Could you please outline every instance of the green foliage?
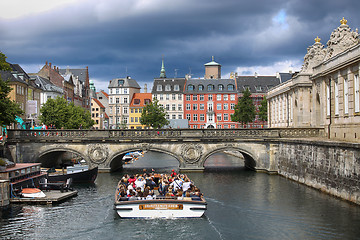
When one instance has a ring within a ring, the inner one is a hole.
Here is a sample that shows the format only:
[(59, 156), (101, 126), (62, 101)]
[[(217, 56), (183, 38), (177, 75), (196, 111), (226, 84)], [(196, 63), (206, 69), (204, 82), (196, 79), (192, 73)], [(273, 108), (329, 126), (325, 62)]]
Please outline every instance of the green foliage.
[(82, 129), (88, 129), (93, 126), (94, 122), (91, 118), (90, 112), (86, 110), (79, 106), (76, 106), (72, 103), (68, 104), (64, 98), (58, 97), (55, 99), (49, 99), (43, 106), (40, 110), (41, 114), (40, 119), (43, 124), (48, 125), (54, 124), (56, 128), (73, 129), (78, 129), (82, 125)]
[(267, 111), (267, 100), (265, 95), (263, 99), (261, 102), (261, 106), (259, 108), (259, 119), (263, 121), (267, 121), (268, 120)]
[(158, 104), (158, 100), (156, 98), (155, 100), (147, 104), (143, 109), (140, 121), (140, 123), (147, 126), (148, 127), (157, 128), (161, 128), (164, 126), (169, 124), (169, 121), (165, 118), (166, 114), (166, 112), (164, 108)]
[[(9, 83), (7, 79), (2, 79), (1, 74), (0, 75), (0, 126), (4, 126), (3, 125), (7, 126), (11, 124), (16, 122), (15, 119), (17, 115), (19, 115), (23, 114), (23, 112), (18, 104), (14, 101), (12, 101), (8, 95), (12, 89), (9, 85)], [(10, 66), (6, 61), (6, 57), (1, 51), (0, 54), (0, 70), (5, 71), (9, 71), (11, 70)]]
[(243, 91), (243, 97), (239, 98), (238, 102), (235, 106), (235, 110), (234, 114), (231, 115), (231, 119), (232, 121), (241, 123), (244, 125), (248, 123), (253, 121), (255, 118), (256, 112), (255, 107), (251, 98), (251, 93), (249, 89), (247, 89)]

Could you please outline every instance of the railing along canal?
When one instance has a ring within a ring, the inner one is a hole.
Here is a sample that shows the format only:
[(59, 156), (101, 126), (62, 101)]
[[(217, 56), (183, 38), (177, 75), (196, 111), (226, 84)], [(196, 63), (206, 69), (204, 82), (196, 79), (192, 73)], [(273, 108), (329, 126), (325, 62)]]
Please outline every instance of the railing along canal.
[(319, 128), (291, 128), (287, 129), (158, 129), (141, 129), (98, 130), (25, 130), (8, 130), (8, 141), (39, 140), (51, 141), (58, 140), (76, 140), (91, 141), (102, 140), (129, 141), (165, 139), (173, 140), (188, 139), (241, 139), (252, 139), (275, 138), (297, 138), (320, 137), (324, 137), (324, 130)]

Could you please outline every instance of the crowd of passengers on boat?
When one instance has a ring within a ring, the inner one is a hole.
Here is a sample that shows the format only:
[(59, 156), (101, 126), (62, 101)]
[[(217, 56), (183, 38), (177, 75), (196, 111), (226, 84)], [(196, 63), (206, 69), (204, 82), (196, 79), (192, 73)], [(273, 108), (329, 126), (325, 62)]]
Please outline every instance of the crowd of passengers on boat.
[(201, 192), (188, 177), (186, 174), (177, 174), (173, 169), (171, 174), (160, 174), (152, 172), (148, 174), (145, 169), (143, 174), (129, 175), (127, 174), (123, 176), (119, 183), (117, 187), (117, 199), (120, 201), (149, 200), (158, 199), (166, 199), (189, 200), (202, 200), (203, 195)]

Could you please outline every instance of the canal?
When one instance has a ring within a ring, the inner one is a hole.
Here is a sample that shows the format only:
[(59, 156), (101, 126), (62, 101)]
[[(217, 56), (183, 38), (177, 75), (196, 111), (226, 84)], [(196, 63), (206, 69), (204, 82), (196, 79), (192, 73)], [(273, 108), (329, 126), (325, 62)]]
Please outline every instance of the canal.
[(2, 212), (0, 224), (0, 239), (360, 239), (360, 207), (338, 199), (305, 186), (276, 175), (269, 175), (262, 173), (256, 173), (245, 169), (241, 160), (225, 154), (215, 154), (207, 162), (207, 171), (203, 173), (187, 173), (203, 193), (208, 203), (208, 209), (203, 217), (199, 219), (154, 219), (150, 220), (124, 219), (119, 218), (113, 209), (114, 193), (117, 182), (124, 173), (130, 173), (143, 168), (153, 168), (159, 172), (168, 172), (179, 167), (177, 161), (166, 155), (150, 152), (134, 163), (125, 166), (122, 172), (110, 173), (100, 173), (94, 185), (76, 185), (75, 189), (79, 191), (78, 196), (58, 205), (50, 206), (13, 205), (7, 210)]

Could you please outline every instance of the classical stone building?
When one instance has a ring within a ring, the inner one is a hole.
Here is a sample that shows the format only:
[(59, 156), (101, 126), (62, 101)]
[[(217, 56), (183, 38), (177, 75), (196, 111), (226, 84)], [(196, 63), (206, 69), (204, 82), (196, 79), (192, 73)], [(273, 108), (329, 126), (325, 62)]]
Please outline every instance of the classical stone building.
[(268, 93), (268, 105), (269, 121), (270, 127), (319, 127), (324, 128), (328, 138), (339, 140), (352, 141), (359, 142), (360, 110), (359, 78), (360, 68), (360, 42), (357, 30), (353, 32), (347, 24), (347, 20), (343, 18), (340, 22), (340, 26), (332, 32), (325, 48), (318, 37), (315, 39), (315, 43), (307, 49), (307, 53), (304, 58), (304, 63), (300, 72), (294, 75), (292, 79), (272, 89)]

